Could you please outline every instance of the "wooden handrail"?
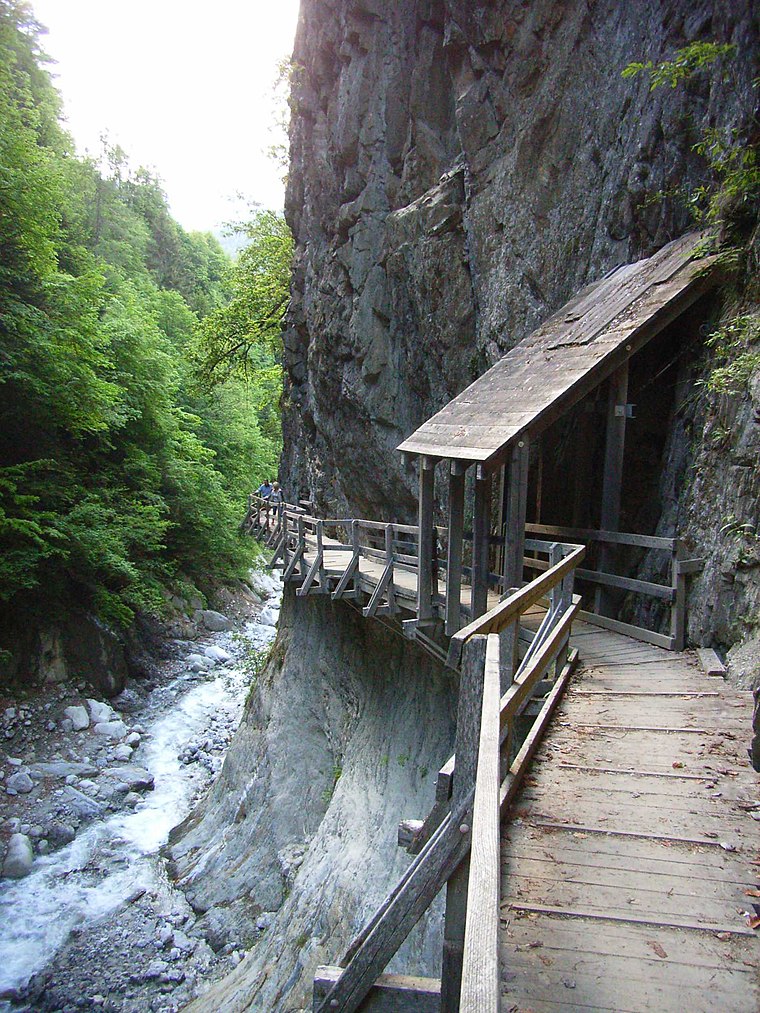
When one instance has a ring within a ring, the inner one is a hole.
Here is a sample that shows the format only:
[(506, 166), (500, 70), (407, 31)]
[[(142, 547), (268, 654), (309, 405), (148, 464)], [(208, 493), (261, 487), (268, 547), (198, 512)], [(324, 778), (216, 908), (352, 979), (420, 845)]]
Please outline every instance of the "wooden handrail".
[[(570, 627), (580, 601), (571, 594), (574, 568), (583, 556), (583, 547), (554, 545), (547, 550), (553, 558), (568, 553), (545, 573), (465, 630), (459, 647), (466, 652), (462, 661), (455, 755), (441, 771), (434, 810), (436, 816), (427, 833), (410, 868), (345, 954), (340, 976), (316, 975), (321, 984), (315, 994), (315, 1010), (358, 1010), (391, 957), (443, 884), (461, 883), (461, 860), (470, 852), (470, 889), (460, 911), (467, 913), (458, 930), (447, 914), (447, 933), (453, 925), (453, 936), (447, 936), (441, 993), (441, 1010), (459, 1009), (463, 1013), (497, 1013), (499, 984), (497, 967), (499, 851), (498, 817), (504, 800), (510, 798), (525, 769), (525, 758), (530, 751), (521, 751), (502, 784), (500, 773), (502, 752), (509, 749), (509, 735), (504, 733), (523, 710), (553, 662), (562, 670), (562, 686), (571, 670), (565, 662)], [(550, 615), (538, 643), (514, 681), (502, 695), (502, 682), (511, 680), (511, 670), (505, 672), (502, 645), (498, 633), (550, 592)], [(386, 525), (386, 583), (392, 579), (393, 560), (393, 526)], [(376, 595), (369, 608), (378, 604), (382, 593)], [(452, 992), (452, 979), (456, 984), (456, 1004)], [(453, 894), (463, 897), (457, 884)]]
[(635, 546), (671, 551), (675, 546), (677, 539), (673, 537), (654, 536), (623, 532), (617, 532), (594, 529), (578, 528), (527, 523), (524, 528), (528, 532), (566, 539), (574, 541), (597, 541), (612, 544)]
[(461, 657), (462, 645), (471, 637), (477, 634), (496, 633), (504, 629), (530, 607), (540, 601), (551, 588), (567, 574), (573, 571), (584, 557), (586, 551), (584, 546), (575, 546), (570, 553), (536, 579), (507, 597), (493, 608), (454, 634), (450, 641), (447, 665), (452, 668), (457, 668)]
[(499, 826), (500, 791), (500, 684), (499, 639), (497, 634), (489, 634), (484, 669), (477, 769), (473, 807), (472, 838), (468, 884), (461, 988), (459, 1009), (463, 1012), (498, 1013), (499, 997), (499, 915), (500, 849)]

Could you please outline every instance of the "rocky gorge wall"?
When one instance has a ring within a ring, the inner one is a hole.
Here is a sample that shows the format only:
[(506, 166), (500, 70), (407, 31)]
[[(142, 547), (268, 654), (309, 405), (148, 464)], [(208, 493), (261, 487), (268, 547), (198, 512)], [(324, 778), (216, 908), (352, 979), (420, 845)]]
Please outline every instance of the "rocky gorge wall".
[[(214, 789), (192, 816), (173, 833), (169, 849), (173, 874), (196, 911), (206, 934), (220, 948), (229, 942), (251, 951), (235, 973), (191, 1007), (200, 1010), (279, 1010), (310, 1007), (311, 982), (316, 964), (333, 962), (397, 880), (410, 859), (395, 841), (400, 819), (425, 815), (433, 804), (435, 773), (450, 755), (455, 707), (454, 681), (418, 648), (347, 606), (317, 597), (297, 601), (291, 591), (284, 599), (275, 654), (247, 702), (244, 718)], [(414, 966), (434, 966), (440, 943), (438, 919), (410, 937), (400, 958)]]
[[(692, 226), (673, 190), (702, 182), (705, 166), (692, 148), (705, 126), (740, 127), (754, 110), (759, 15), (754, 4), (675, 0), (531, 2), (444, 0), (303, 0), (293, 62), (291, 161), (286, 211), (297, 245), (285, 342), (284, 450), (281, 477), (290, 498), (307, 497), (324, 513), (412, 521), (416, 502), (416, 474), (394, 450), (397, 444), (584, 285), (620, 263), (647, 255)], [(309, 978), (316, 963), (334, 961), (406, 863), (393, 845), (398, 816), (425, 815), (433, 794), (429, 776), (451, 748), (453, 687), (415, 650), (341, 605), (295, 598), (287, 603), (276, 656), (253, 693), (219, 785), (173, 842), (175, 869), (197, 908), (252, 943), (264, 933), (235, 973), (205, 997), (217, 1009), (294, 1009), (307, 1004)], [(756, 377), (740, 396), (717, 408), (694, 385), (711, 368), (697, 329), (677, 379), (686, 396), (673, 403), (660, 466), (661, 533), (688, 533), (690, 550), (709, 561), (690, 591), (690, 636), (729, 647), (754, 626), (735, 617), (758, 615), (760, 560), (750, 534), (759, 530), (757, 456), (760, 389)], [(631, 60), (663, 60), (689, 42), (710, 39), (734, 42), (743, 57), (732, 80), (700, 75), (687, 87), (650, 92), (646, 79), (624, 80), (620, 73)], [(436, 918), (413, 945), (416, 970), (435, 972)], [(723, 445), (713, 438), (715, 412), (732, 426)], [(758, 295), (739, 291), (727, 300), (735, 307)], [(725, 529), (729, 515), (750, 527)], [(756, 665), (757, 649), (749, 646), (749, 669)]]

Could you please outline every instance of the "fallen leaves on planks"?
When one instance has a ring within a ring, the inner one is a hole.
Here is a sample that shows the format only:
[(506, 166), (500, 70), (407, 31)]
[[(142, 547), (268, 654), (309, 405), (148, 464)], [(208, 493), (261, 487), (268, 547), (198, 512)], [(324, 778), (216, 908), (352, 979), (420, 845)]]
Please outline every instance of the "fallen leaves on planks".
[(651, 948), (660, 958), (665, 959), (669, 956), (668, 955), (664, 948), (656, 941), (648, 941), (648, 944)]

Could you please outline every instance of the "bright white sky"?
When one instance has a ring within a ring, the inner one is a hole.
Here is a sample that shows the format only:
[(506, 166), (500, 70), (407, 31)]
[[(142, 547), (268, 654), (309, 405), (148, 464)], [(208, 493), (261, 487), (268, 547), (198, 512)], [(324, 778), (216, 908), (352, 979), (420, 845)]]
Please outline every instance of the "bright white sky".
[(292, 54), (299, 0), (31, 0), (37, 19), (50, 30), (41, 45), (58, 64), (50, 68), (63, 98), (67, 124), (80, 152), (99, 153), (99, 137), (104, 131), (127, 152), (132, 166), (146, 165), (162, 178), (174, 216), (188, 230), (213, 230), (244, 212), (245, 205), (233, 200), (238, 193), (275, 211), (283, 208), (282, 172), (264, 153), (275, 138), (268, 132), (273, 116), (272, 88), (278, 60)]

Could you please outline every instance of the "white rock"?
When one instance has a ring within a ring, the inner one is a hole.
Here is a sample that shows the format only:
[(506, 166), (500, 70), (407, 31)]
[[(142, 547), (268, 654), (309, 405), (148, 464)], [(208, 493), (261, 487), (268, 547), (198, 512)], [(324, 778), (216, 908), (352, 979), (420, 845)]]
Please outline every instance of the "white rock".
[(3, 878), (19, 879), (25, 877), (31, 871), (33, 863), (33, 850), (31, 840), (25, 835), (18, 833), (11, 836), (2, 869)]
[(64, 709), (65, 719), (71, 720), (71, 726), (74, 731), (80, 731), (88, 728), (90, 724), (90, 720), (86, 710), (83, 706), (70, 706)]
[(230, 661), (232, 657), (229, 653), (219, 646), (213, 645), (206, 648), (204, 652), (207, 658), (211, 659), (214, 663), (222, 663)]
[(128, 744), (124, 743), (118, 745), (115, 749), (113, 754), (115, 759), (119, 760), (121, 762), (130, 761), (132, 754), (132, 750)]
[(133, 730), (127, 735), (126, 742), (130, 747), (135, 748), (139, 745), (141, 741), (141, 737), (139, 732)]
[(122, 739), (127, 733), (127, 727), (123, 721), (119, 720), (111, 720), (113, 721), (102, 722), (95, 724), (94, 729), (95, 734), (115, 740)]
[(141, 790), (152, 789), (154, 785), (154, 777), (150, 772), (143, 768), (136, 765), (124, 765), (111, 768), (104, 772), (104, 775), (115, 779), (127, 786), (127, 790)]
[(188, 655), (186, 662), (189, 668), (195, 668), (195, 666), (199, 666), (199, 668), (209, 668), (209, 659), (202, 655), (195, 653)]
[(118, 716), (110, 705), (94, 699), (87, 699), (87, 703), (93, 724), (103, 723), (107, 723), (118, 719)]
[(263, 609), (258, 621), (264, 626), (275, 627), (279, 618), (279, 609), (276, 610), (269, 605)]

